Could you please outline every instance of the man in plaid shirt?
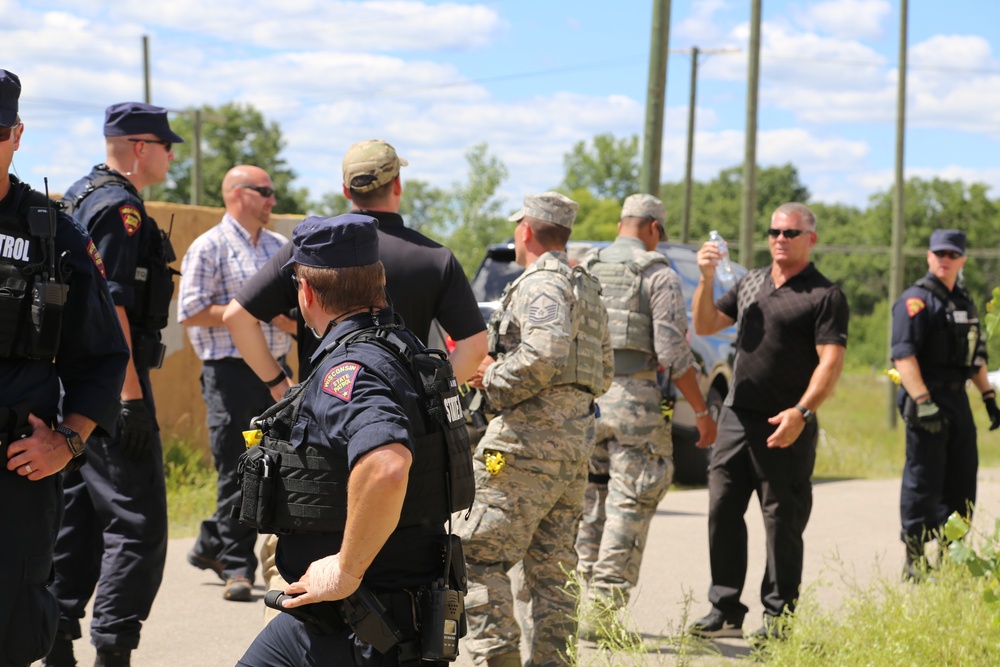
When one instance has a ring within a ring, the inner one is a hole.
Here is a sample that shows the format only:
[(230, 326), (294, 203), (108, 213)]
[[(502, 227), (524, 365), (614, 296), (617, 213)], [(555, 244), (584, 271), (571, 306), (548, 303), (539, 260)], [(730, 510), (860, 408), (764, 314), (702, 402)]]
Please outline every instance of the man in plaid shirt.
[[(288, 241), (285, 237), (266, 229), (275, 200), (273, 184), (266, 170), (242, 164), (231, 169), (224, 178), (222, 188), (226, 211), (220, 223), (199, 237), (191, 245), (183, 258), (178, 311), (178, 319), (186, 328), (194, 350), (203, 362), (201, 385), (206, 406), (211, 449), (218, 474), (217, 508), (215, 514), (202, 522), (200, 534), (187, 560), (196, 567), (213, 571), (225, 582), (224, 599), (249, 602), (257, 561), (254, 551), (256, 532), (230, 517), (230, 508), (240, 502), (240, 488), (237, 481), (237, 464), (245, 446), (242, 432), (252, 417), (261, 413), (274, 402), (267, 387), (244, 362), (222, 320), (222, 314), (241, 286)], [(295, 322), (283, 315), (262, 326), (271, 354), (282, 361), (290, 349)]]

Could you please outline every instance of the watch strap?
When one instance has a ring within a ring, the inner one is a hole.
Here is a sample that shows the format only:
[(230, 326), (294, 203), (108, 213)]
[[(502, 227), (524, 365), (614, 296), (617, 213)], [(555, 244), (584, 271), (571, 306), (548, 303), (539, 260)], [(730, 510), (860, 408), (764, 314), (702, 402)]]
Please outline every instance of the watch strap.
[(83, 440), (77, 432), (63, 425), (59, 425), (54, 430), (62, 434), (66, 437), (68, 446), (74, 458), (77, 458), (85, 453), (85, 448)]
[(800, 411), (805, 421), (807, 422), (811, 421), (814, 417), (815, 413), (804, 406), (798, 404), (794, 407)]

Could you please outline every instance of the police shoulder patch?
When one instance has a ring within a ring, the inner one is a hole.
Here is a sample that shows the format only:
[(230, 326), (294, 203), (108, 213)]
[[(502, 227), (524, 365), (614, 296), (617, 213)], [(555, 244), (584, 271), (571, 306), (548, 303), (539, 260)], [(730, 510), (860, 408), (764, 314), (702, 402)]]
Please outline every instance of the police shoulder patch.
[(322, 388), (325, 393), (336, 397), (346, 402), (350, 401), (355, 381), (361, 366), (353, 362), (346, 362), (338, 365), (327, 372), (322, 382)]
[(118, 210), (126, 229), (128, 235), (131, 236), (141, 227), (141, 216), (137, 208), (129, 205), (120, 206)]
[(534, 323), (540, 324), (555, 320), (559, 306), (557, 302), (548, 295), (543, 294), (536, 297), (531, 303), (529, 307), (529, 320)]
[(93, 241), (89, 240), (87, 247), (87, 252), (95, 266), (99, 271), (102, 277), (106, 279), (106, 272), (104, 263)]
[(905, 303), (908, 315), (912, 318), (924, 309), (926, 306), (925, 302), (921, 299), (916, 297), (912, 297), (907, 299)]

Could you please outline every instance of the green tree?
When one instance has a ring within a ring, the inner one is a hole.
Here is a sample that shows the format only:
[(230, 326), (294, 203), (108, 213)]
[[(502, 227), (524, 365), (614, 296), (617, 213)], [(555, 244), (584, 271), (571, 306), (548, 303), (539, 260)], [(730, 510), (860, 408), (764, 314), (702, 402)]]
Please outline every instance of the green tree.
[(563, 185), (568, 192), (586, 188), (598, 198), (617, 200), (619, 206), (628, 195), (639, 192), (639, 140), (637, 134), (627, 138), (617, 139), (610, 132), (594, 136), (590, 147), (583, 141), (579, 142), (564, 157), (565, 175)]
[(621, 208), (621, 203), (614, 199), (598, 198), (589, 189), (579, 188), (565, 194), (578, 203), (579, 207), (573, 228), (572, 239), (577, 240), (614, 240), (617, 235), (617, 224), (620, 218)]
[[(240, 164), (251, 164), (266, 170), (271, 176), (276, 192), (275, 213), (300, 213), (308, 210), (308, 193), (306, 189), (292, 188), (292, 182), (297, 176), (280, 155), (286, 145), (277, 122), (268, 122), (260, 112), (249, 104), (231, 103), (219, 107), (201, 106), (201, 183), (200, 200), (203, 205), (222, 206), (221, 185), (225, 173), (234, 166)], [(194, 109), (189, 109), (176, 117), (171, 127), (187, 141), (174, 146), (175, 160), (171, 166), (167, 183), (154, 189), (153, 198), (180, 203), (190, 203), (193, 160)]]

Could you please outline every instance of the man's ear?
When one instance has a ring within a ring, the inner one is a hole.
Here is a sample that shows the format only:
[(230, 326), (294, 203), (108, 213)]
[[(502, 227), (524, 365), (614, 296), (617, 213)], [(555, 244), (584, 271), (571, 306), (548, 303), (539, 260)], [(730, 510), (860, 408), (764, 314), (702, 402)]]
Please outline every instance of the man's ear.
[(392, 191), (394, 196), (401, 196), (402, 190), (401, 178), (398, 174), (393, 181)]
[(346, 184), (343, 184), (342, 187), (344, 196), (349, 200), (351, 200), (351, 197), (350, 190)]

